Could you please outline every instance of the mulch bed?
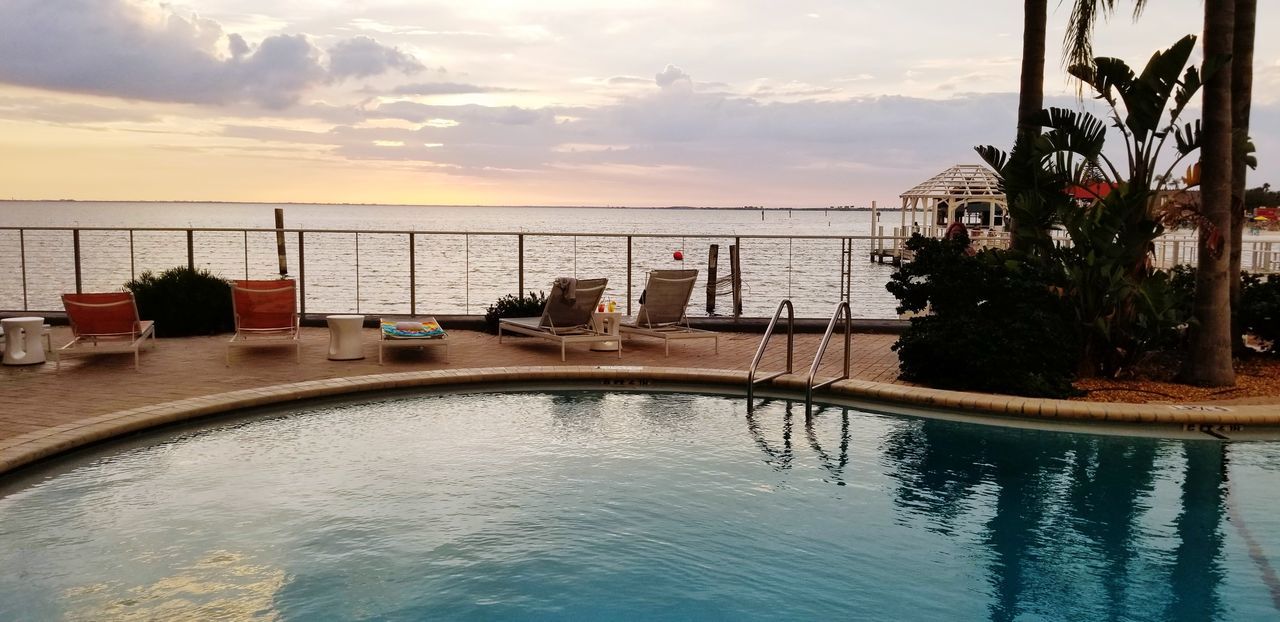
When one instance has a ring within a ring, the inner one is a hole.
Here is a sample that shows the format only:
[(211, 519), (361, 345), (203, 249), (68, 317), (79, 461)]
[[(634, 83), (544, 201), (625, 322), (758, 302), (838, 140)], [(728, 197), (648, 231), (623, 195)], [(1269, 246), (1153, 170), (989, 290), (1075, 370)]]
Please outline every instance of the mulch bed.
[(1096, 402), (1159, 403), (1176, 403), (1273, 397), (1280, 401), (1280, 357), (1274, 356), (1256, 355), (1236, 360), (1236, 386), (1223, 388), (1207, 388), (1177, 383), (1176, 378), (1182, 362), (1179, 356), (1159, 355), (1152, 357), (1135, 371), (1132, 377), (1117, 379), (1093, 378), (1078, 380), (1073, 384), (1085, 394), (1071, 399)]

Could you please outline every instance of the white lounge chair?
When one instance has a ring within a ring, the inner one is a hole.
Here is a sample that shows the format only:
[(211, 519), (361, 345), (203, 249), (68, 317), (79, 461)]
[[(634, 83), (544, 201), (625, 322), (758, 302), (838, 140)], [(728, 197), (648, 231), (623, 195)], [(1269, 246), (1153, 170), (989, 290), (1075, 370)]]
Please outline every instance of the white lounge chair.
[(657, 270), (650, 272), (644, 294), (644, 300), (636, 317), (622, 322), (619, 328), (622, 335), (637, 335), (662, 339), (664, 343), (665, 353), (669, 357), (670, 342), (674, 340), (697, 339), (712, 339), (718, 354), (718, 333), (690, 328), (686, 311), (698, 274), (696, 269), (682, 270)]
[(135, 369), (140, 369), (139, 351), (147, 338), (151, 337), (151, 347), (155, 348), (155, 334), (153, 321), (140, 321), (133, 293), (122, 292), (63, 294), (62, 299), (74, 339), (60, 348), (56, 354), (57, 368), (60, 369), (61, 359), (68, 356), (90, 355), (116, 353), (133, 353), (135, 361)]
[(591, 323), (592, 317), (607, 285), (607, 279), (576, 279), (572, 300), (568, 296), (567, 288), (558, 279), (554, 284), (540, 317), (516, 318), (504, 318), (499, 321), (499, 343), (501, 343), (504, 331), (546, 339), (560, 344), (562, 362), (566, 359), (566, 348), (567, 344), (582, 343), (618, 342), (618, 357), (621, 358), (621, 343), (616, 336), (599, 333), (594, 330)]

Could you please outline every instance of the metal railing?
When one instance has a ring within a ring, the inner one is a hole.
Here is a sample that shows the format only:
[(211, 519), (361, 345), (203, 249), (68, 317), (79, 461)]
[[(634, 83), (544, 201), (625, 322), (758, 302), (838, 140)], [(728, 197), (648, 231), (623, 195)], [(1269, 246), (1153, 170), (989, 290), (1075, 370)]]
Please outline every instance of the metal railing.
[[(0, 227), (0, 309), (15, 311), (54, 311), (60, 293), (115, 289), (147, 270), (158, 271), (179, 265), (211, 271), (230, 278), (267, 278), (277, 273), (277, 234), (285, 233), (290, 275), (299, 281), (300, 313), (418, 313), (450, 314), (442, 306), (474, 314), (477, 300), (485, 306), (503, 294), (526, 292), (532, 277), (534, 286), (548, 287), (552, 278), (590, 267), (591, 276), (608, 274), (620, 306), (631, 315), (646, 270), (672, 267), (671, 250), (682, 249), (686, 264), (701, 266), (702, 242), (727, 242), (741, 250), (744, 242), (752, 247), (742, 260), (746, 291), (754, 285), (770, 291), (796, 291), (806, 305), (824, 305), (841, 298), (850, 274), (835, 263), (857, 243), (870, 252), (872, 236), (809, 235), (564, 232), (269, 228), (107, 227)], [(866, 268), (857, 277), (887, 279), (884, 269), (870, 276)], [(744, 314), (763, 315), (758, 298)], [(885, 302), (885, 317), (892, 317), (892, 304)], [(735, 317), (744, 313), (731, 306)]]
[[(794, 331), (794, 307), (790, 299), (784, 299), (778, 305), (770, 321), (748, 371), (747, 388), (748, 413), (754, 410), (754, 386), (758, 383), (766, 382), (783, 375), (793, 373)], [(787, 341), (786, 370), (782, 372), (776, 372), (758, 379), (755, 377), (757, 370), (766, 350), (769, 340), (773, 333), (784, 308), (788, 311), (787, 324)]]
[[(850, 368), (852, 321), (850, 307), (846, 301), (841, 301), (837, 306), (829, 322), (818, 347), (806, 381), (806, 389), (805, 404), (806, 416), (812, 416), (813, 392), (831, 385), (840, 380), (850, 378)], [(830, 379), (815, 385), (814, 381), (837, 322), (843, 314), (844, 320), (844, 336), (843, 375), (837, 378)]]
[[(1195, 265), (1198, 260), (1198, 238), (1196, 234), (1183, 231), (1169, 231), (1152, 242), (1152, 265), (1157, 268), (1166, 269), (1179, 265)], [(945, 228), (932, 226), (891, 227), (891, 235), (876, 235), (872, 247), (872, 257), (880, 260), (892, 258), (895, 262), (910, 258), (910, 253), (905, 248), (905, 241), (914, 233), (936, 238), (943, 235)], [(1241, 256), (1242, 269), (1250, 272), (1269, 274), (1280, 273), (1280, 242), (1273, 238), (1249, 239), (1247, 235), (1242, 241)], [(976, 248), (1007, 248), (1009, 244), (1009, 233), (990, 230), (978, 230), (970, 234), (971, 244)], [(1049, 232), (1055, 243), (1060, 247), (1071, 245), (1071, 240), (1065, 231), (1056, 230)], [(883, 234), (884, 229), (881, 225), (878, 230)]]

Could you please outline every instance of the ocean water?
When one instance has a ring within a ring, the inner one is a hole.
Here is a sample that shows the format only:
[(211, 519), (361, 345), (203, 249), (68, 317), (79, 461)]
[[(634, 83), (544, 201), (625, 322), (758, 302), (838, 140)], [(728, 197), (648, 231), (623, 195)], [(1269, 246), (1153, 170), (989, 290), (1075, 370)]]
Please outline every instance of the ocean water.
[[(743, 303), (745, 316), (769, 316), (781, 298), (791, 297), (801, 317), (828, 317), (841, 296), (840, 239), (786, 239), (790, 236), (869, 235), (872, 215), (867, 211), (735, 210), (696, 210), (605, 208), (80, 202), (11, 202), (0, 204), (0, 227), (86, 227), (273, 228), (273, 208), (284, 207), (286, 228), (469, 233), (415, 235), (413, 279), (419, 313), (442, 314), (482, 313), (496, 298), (518, 290), (518, 249), (516, 236), (494, 232), (525, 232), (525, 290), (547, 290), (555, 276), (609, 277), (608, 298), (636, 305), (648, 270), (679, 267), (700, 269), (700, 279), (689, 310), (691, 316), (706, 315), (707, 254), (710, 244), (719, 244), (718, 276), (728, 276), (729, 248), (735, 236), (768, 235), (779, 239), (742, 239)], [(409, 236), (405, 234), (308, 233), (304, 241), (306, 305), (308, 313), (408, 313), (410, 285)], [(59, 310), (58, 294), (75, 288), (71, 232), (0, 230), (0, 309)], [(186, 264), (185, 232), (81, 232), (81, 267), (84, 291), (114, 290), (138, 273)], [(204, 232), (195, 234), (195, 263), (227, 278), (273, 278), (278, 272), (274, 233)], [(883, 288), (893, 268), (869, 262), (870, 241), (854, 241), (851, 306), (857, 318), (894, 318), (896, 302)], [(626, 288), (626, 238), (595, 235), (547, 237), (537, 233), (660, 234), (662, 238), (634, 237), (632, 247), (632, 287)], [(296, 233), (288, 235), (286, 244), (290, 276), (300, 276)], [(899, 211), (883, 212), (882, 222), (888, 230), (899, 222)], [(731, 314), (731, 296), (718, 297), (717, 314)], [(676, 250), (683, 252), (683, 262), (672, 259)]]
[(0, 498), (0, 620), (276, 619), (281, 620), (650, 620), (1100, 620), (1247, 621), (1280, 619), (1280, 588), (1275, 569), (1280, 527), (1275, 510), (1280, 481), (1280, 444), (1099, 436), (916, 419), (826, 407), (806, 421), (802, 404), (772, 400), (747, 414), (743, 399), (677, 394), (569, 393), (419, 396), (314, 406), (256, 419), (226, 420), (196, 430), (172, 431), (93, 451), (5, 482)]

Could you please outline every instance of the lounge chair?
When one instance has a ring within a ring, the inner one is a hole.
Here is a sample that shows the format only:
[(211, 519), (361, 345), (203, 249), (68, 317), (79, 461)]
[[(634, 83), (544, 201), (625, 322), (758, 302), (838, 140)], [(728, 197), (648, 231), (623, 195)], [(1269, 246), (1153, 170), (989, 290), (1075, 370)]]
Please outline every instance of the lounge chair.
[(448, 362), (448, 335), (433, 317), (424, 317), (419, 320), (399, 321), (384, 318), (380, 320), (379, 343), (379, 366), (383, 363), (383, 352), (385, 348), (409, 347), (422, 348), (432, 346), (444, 346), (445, 362)]
[(228, 343), (225, 362), (230, 367), (232, 347), (240, 346), (270, 346), (293, 345), (296, 362), (300, 362), (299, 317), (297, 312), (296, 283), (290, 279), (273, 280), (234, 280), (231, 285), (235, 325), (235, 333)]
[(151, 347), (155, 348), (155, 334), (153, 321), (140, 321), (133, 293), (125, 292), (62, 294), (62, 300), (73, 335), (72, 341), (60, 347), (56, 354), (58, 370), (63, 357), (72, 356), (121, 353), (134, 353), (135, 369), (140, 369), (140, 349), (147, 337), (151, 337)]
[(607, 279), (578, 279), (572, 284), (573, 298), (568, 298), (567, 290), (571, 287), (561, 279), (556, 280), (540, 317), (516, 318), (504, 318), (499, 321), (499, 343), (501, 343), (504, 331), (536, 337), (560, 343), (562, 361), (566, 360), (566, 345), (576, 343), (618, 342), (618, 357), (621, 358), (621, 344), (618, 337), (597, 332), (591, 325), (592, 317), (607, 284)]
[(718, 334), (711, 331), (694, 329), (689, 326), (686, 311), (699, 272), (694, 269), (682, 270), (657, 270), (650, 272), (645, 290), (644, 300), (635, 318), (621, 323), (619, 330), (622, 335), (637, 335), (658, 338), (664, 340), (665, 352), (668, 357), (671, 340), (696, 339), (713, 339), (718, 354)]

